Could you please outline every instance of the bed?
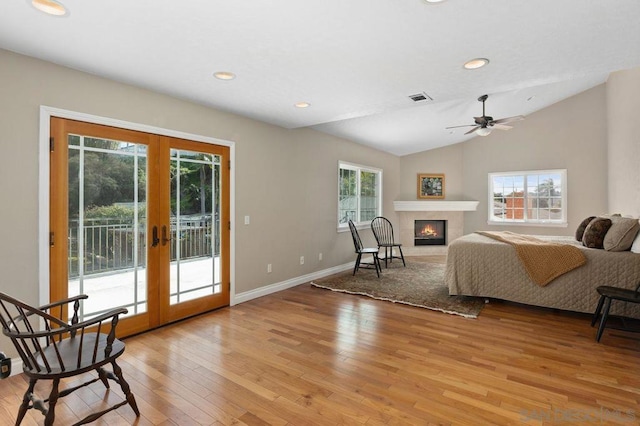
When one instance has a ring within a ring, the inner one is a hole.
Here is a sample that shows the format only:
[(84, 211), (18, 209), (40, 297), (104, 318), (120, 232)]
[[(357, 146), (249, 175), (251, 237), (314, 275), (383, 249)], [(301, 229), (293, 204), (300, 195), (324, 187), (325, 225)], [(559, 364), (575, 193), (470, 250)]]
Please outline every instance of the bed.
[[(640, 281), (640, 255), (629, 251), (616, 252), (587, 248), (570, 236), (534, 236), (539, 239), (576, 246), (583, 252), (586, 258), (585, 264), (556, 278), (545, 286), (536, 285), (529, 277), (513, 246), (477, 233), (472, 233), (452, 241), (448, 248), (445, 281), (451, 295), (464, 295), (499, 299), (531, 305), (585, 313), (594, 313), (599, 297), (595, 287), (606, 285), (635, 289)], [(640, 304), (613, 302), (610, 314), (640, 319)]]

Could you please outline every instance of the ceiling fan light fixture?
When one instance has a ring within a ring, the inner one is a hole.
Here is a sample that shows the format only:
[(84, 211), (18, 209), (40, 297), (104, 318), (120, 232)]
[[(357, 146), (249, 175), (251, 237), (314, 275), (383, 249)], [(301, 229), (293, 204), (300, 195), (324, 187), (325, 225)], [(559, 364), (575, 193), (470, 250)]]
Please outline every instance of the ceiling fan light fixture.
[(487, 127), (481, 127), (477, 129), (475, 133), (480, 136), (487, 136), (491, 133), (492, 129)]
[(55, 0), (30, 0), (33, 7), (40, 11), (53, 16), (64, 16), (68, 14), (66, 7), (61, 3)]
[(485, 66), (489, 63), (489, 60), (485, 58), (476, 58), (466, 62), (464, 65), (464, 68), (469, 70), (473, 70), (481, 68)]

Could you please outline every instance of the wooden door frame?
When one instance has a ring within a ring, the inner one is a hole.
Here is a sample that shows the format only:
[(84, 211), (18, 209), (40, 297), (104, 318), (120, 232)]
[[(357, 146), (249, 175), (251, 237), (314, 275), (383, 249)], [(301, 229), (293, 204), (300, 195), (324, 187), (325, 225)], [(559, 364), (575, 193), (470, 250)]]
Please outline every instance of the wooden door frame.
[(224, 140), (136, 123), (45, 106), (40, 106), (39, 133), (39, 157), (38, 198), (39, 202), (38, 213), (38, 257), (39, 303), (43, 305), (49, 303), (51, 297), (49, 288), (50, 278), (49, 267), (50, 261), (49, 246), (49, 229), (50, 211), (49, 207), (50, 191), (49, 185), (50, 167), (50, 121), (52, 117), (57, 117), (130, 130), (218, 145), (229, 147), (229, 219), (229, 254), (230, 306), (235, 305), (235, 223), (233, 219), (235, 215), (235, 142)]

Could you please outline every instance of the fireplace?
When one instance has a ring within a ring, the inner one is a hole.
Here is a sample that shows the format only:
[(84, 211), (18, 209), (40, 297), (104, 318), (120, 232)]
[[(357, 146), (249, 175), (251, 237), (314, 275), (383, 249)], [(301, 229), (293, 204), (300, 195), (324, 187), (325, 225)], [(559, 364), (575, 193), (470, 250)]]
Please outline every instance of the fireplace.
[(414, 231), (414, 246), (433, 245), (446, 245), (446, 236), (447, 220), (415, 220)]

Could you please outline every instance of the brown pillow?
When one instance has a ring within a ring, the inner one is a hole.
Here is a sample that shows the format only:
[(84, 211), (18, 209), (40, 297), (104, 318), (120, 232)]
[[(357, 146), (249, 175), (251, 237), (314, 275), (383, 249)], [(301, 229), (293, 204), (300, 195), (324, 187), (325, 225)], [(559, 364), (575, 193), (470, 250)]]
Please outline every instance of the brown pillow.
[(630, 250), (632, 244), (640, 228), (640, 224), (637, 219), (622, 217), (611, 217), (612, 224), (605, 237), (603, 243), (603, 248), (608, 251), (625, 251)]
[(585, 218), (580, 224), (577, 229), (575, 235), (576, 240), (578, 241), (582, 241), (584, 233), (584, 232), (586, 228), (592, 220), (596, 218), (596, 216), (592, 216)]
[(587, 247), (592, 248), (602, 249), (605, 237), (612, 224), (611, 219), (599, 217), (592, 220), (586, 228), (583, 237), (582, 241), (583, 245)]

